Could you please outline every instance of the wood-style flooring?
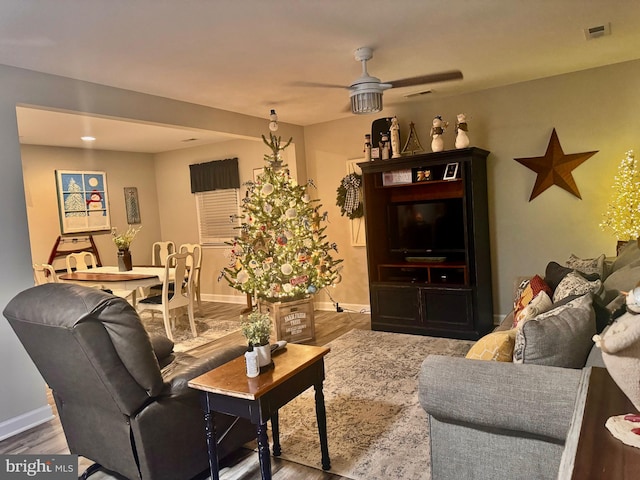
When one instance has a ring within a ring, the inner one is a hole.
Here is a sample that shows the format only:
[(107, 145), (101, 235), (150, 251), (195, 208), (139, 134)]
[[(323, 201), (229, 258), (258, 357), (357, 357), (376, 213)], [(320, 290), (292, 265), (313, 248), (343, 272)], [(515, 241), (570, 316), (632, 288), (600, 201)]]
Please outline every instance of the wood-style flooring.
[[(0, 454), (69, 454), (68, 448), (60, 422), (57, 416), (50, 421), (0, 442)], [(303, 342), (310, 345), (325, 345), (353, 328), (370, 330), (370, 315), (345, 311), (340, 313), (333, 312), (315, 311), (315, 341)], [(221, 480), (252, 480), (261, 478), (257, 454), (253, 450), (241, 449), (235, 455), (225, 461), (228, 465), (219, 471)], [(348, 478), (281, 459), (272, 457), (273, 480), (350, 480)], [(237, 318), (246, 306), (212, 302), (203, 302), (203, 311), (201, 315), (210, 318)], [(245, 342), (240, 332), (235, 332), (226, 336), (194, 349), (190, 352), (196, 356), (203, 355), (211, 349)], [(79, 472), (84, 471), (93, 462), (80, 456), (79, 463)], [(99, 472), (89, 478), (117, 478), (104, 476)], [(50, 404), (54, 404), (49, 395)]]

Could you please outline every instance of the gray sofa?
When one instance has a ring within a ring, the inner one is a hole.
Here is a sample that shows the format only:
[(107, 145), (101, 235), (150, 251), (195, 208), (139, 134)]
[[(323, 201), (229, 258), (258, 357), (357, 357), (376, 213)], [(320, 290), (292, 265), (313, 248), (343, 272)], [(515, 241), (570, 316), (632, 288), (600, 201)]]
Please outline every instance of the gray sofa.
[[(431, 355), (424, 360), (419, 376), (419, 401), (428, 415), (431, 449), (431, 475), (433, 480), (450, 479), (481, 479), (494, 480), (520, 478), (553, 479), (557, 478), (566, 439), (578, 397), (588, 379), (589, 366), (605, 367), (599, 349), (593, 345), (581, 368), (567, 368), (545, 364), (515, 363), (475, 360)], [(640, 252), (637, 241), (627, 243), (614, 260), (609, 263), (603, 276), (603, 288), (598, 297), (600, 323), (603, 315), (624, 310), (624, 298), (619, 292), (633, 288), (640, 279)], [(512, 319), (507, 317), (500, 328), (509, 328)], [(556, 350), (565, 348), (558, 344)]]

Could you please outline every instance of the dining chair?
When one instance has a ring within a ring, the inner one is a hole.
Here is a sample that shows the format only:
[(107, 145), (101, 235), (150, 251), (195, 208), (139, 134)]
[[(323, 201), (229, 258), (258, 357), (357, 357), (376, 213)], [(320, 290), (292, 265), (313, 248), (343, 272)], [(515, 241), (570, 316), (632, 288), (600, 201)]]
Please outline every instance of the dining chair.
[(192, 254), (191, 259), (187, 261), (187, 269), (193, 269), (193, 294), (198, 306), (198, 310), (201, 314), (202, 309), (201, 304), (200, 277), (202, 260), (202, 248), (201, 244), (188, 243), (180, 245), (179, 252), (183, 253), (187, 252)]
[(47, 283), (59, 283), (60, 281), (54, 268), (49, 264), (33, 264), (34, 283), (37, 287), (37, 285), (41, 285)]
[(69, 254), (65, 257), (66, 263), (67, 273), (74, 273), (74, 266), (76, 271), (79, 270), (86, 270), (90, 268), (97, 268), (96, 258), (93, 253), (89, 252), (81, 252), (77, 253), (73, 253)]
[[(197, 337), (194, 315), (193, 303), (193, 269), (187, 269), (187, 259), (193, 255), (186, 252), (170, 254), (167, 258), (162, 286), (162, 294), (147, 297), (137, 302), (136, 308), (138, 312), (151, 311), (153, 321), (156, 312), (160, 312), (163, 316), (166, 333), (168, 338), (173, 340), (172, 328), (178, 316), (177, 310), (186, 307), (193, 337)], [(173, 281), (170, 277), (171, 268), (175, 268), (174, 279), (186, 279), (186, 281)]]
[(153, 243), (152, 248), (152, 266), (165, 266), (167, 257), (172, 254), (177, 252), (176, 247), (174, 242), (170, 241), (158, 241)]

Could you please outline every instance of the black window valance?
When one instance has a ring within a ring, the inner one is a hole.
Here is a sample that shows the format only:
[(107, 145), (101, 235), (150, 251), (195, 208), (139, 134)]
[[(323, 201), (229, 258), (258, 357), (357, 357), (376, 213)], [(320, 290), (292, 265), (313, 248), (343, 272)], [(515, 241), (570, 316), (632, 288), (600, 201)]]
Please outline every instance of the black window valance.
[(189, 165), (191, 181), (191, 192), (194, 193), (222, 189), (239, 188), (240, 184), (238, 165), (238, 158), (228, 159)]

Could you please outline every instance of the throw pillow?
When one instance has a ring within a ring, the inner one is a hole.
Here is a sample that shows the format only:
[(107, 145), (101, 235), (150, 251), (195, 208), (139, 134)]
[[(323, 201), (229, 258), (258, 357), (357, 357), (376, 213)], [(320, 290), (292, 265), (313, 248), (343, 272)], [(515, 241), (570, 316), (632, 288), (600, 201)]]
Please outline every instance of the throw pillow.
[(515, 314), (513, 324), (514, 328), (520, 328), (527, 321), (552, 308), (553, 304), (551, 299), (546, 291), (541, 291), (527, 306), (516, 315)]
[(517, 319), (520, 313), (541, 291), (545, 291), (549, 296), (553, 295), (551, 289), (541, 277), (537, 275), (524, 282), (520, 285), (514, 306), (514, 328), (517, 323), (515, 319)]
[(598, 274), (601, 279), (604, 275), (604, 269), (605, 253), (596, 258), (582, 259), (573, 254), (571, 254), (569, 259), (566, 262), (566, 266), (586, 274)]
[(611, 273), (607, 278), (603, 284), (606, 292), (605, 302), (609, 302), (622, 292), (627, 292), (633, 289), (637, 285), (640, 278), (640, 265), (629, 264)]
[(544, 280), (548, 284), (552, 291), (555, 291), (558, 285), (564, 278), (568, 274), (574, 270), (568, 267), (562, 266), (556, 262), (551, 261), (546, 267)]
[(592, 338), (596, 331), (595, 316), (592, 306), (592, 295), (586, 294), (564, 305), (555, 308), (528, 321), (517, 331), (514, 349), (514, 363), (525, 363), (572, 368), (582, 368), (593, 345)]
[(492, 361), (509, 362), (513, 362), (513, 353), (516, 333), (514, 329), (509, 330), (492, 332), (486, 335), (477, 341), (470, 349), (466, 356), (467, 359), (484, 360)]
[(587, 280), (583, 276), (576, 272), (570, 272), (561, 281), (556, 288), (553, 294), (553, 302), (555, 303), (571, 295), (583, 295), (586, 293), (593, 293), (598, 295), (602, 293), (603, 287), (602, 283), (599, 279), (591, 281)]

